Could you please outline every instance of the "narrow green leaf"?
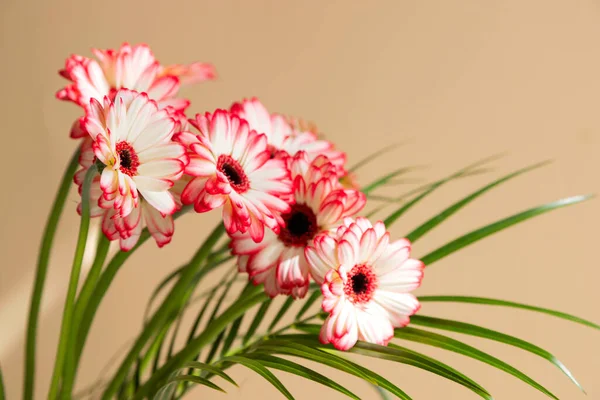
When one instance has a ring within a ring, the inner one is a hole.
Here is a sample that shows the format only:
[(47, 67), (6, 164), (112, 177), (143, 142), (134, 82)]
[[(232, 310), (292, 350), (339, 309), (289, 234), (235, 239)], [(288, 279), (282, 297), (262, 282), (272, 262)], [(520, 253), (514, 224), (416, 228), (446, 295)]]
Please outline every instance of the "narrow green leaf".
[(376, 391), (377, 391), (380, 396), (382, 400), (391, 400), (391, 399), (387, 391), (378, 386), (374, 385), (373, 386)]
[(271, 323), (268, 328), (268, 332), (271, 332), (277, 324), (283, 317), (288, 310), (294, 302), (294, 298), (290, 296), (289, 296), (283, 304), (279, 311)]
[(446, 336), (431, 332), (409, 327), (398, 329), (395, 330), (395, 337), (401, 339), (429, 345), (447, 350), (478, 360), (510, 374), (526, 383), (550, 397), (559, 400), (556, 396), (540, 384), (514, 367), (488, 354), (462, 342)]
[(439, 361), (408, 349), (390, 343), (387, 347), (364, 342), (357, 342), (355, 346), (349, 350), (350, 352), (402, 363), (423, 369), (453, 381), (469, 389), (484, 399), (494, 400), (490, 393), (474, 381), (453, 368)]
[(485, 186), (447, 208), (418, 227), (407, 235), (406, 238), (412, 242), (414, 242), (433, 229), (455, 213), (488, 191), (511, 179), (520, 175), (548, 164), (550, 162), (546, 161), (518, 170), (503, 177)]
[(226, 393), (223, 389), (209, 380), (198, 376), (192, 375), (179, 375), (171, 378), (165, 383), (165, 386), (176, 383), (182, 382), (199, 384), (205, 386), (221, 392)]
[(182, 368), (186, 368), (197, 369), (204, 371), (210, 372), (211, 374), (216, 375), (236, 386), (238, 386), (236, 382), (227, 374), (221, 369), (215, 366), (199, 362), (191, 361), (193, 362), (188, 362), (183, 365)]
[(392, 224), (401, 216), (424, 198), (446, 183), (464, 176), (477, 167), (478, 167), (499, 157), (497, 156), (492, 156), (472, 164), (443, 179), (437, 181), (430, 185), (430, 187), (419, 195), (395, 211), (384, 220), (385, 225), (389, 227)]
[(152, 306), (154, 302), (158, 296), (167, 285), (180, 275), (187, 266), (187, 264), (185, 264), (178, 268), (165, 277), (157, 286), (153, 291), (150, 296), (145, 309), (144, 314), (144, 322), (148, 321), (150, 317), (150, 313)]
[(0, 400), (5, 400), (6, 398), (6, 393), (4, 385), (3, 377), (2, 373), (2, 369), (0, 366)]
[(296, 321), (300, 320), (304, 315), (310, 308), (321, 296), (322, 295), (320, 290), (314, 290), (310, 295), (305, 301), (303, 305), (297, 314), (295, 318)]
[[(217, 302), (209, 319), (211, 321), (215, 319), (219, 313), (221, 305), (222, 305), (231, 287), (234, 282), (236, 277), (236, 273), (232, 274), (224, 288)], [(208, 354), (205, 360), (205, 363), (210, 363), (214, 357), (222, 341), (224, 336), (225, 330), (223, 329), (218, 336), (214, 341)]]
[(324, 352), (322, 350), (284, 339), (288, 335), (284, 335), (279, 339), (272, 339), (262, 344), (257, 348), (256, 352), (267, 352), (267, 354), (281, 354), (299, 357), (311, 361), (325, 365), (353, 375), (372, 384), (382, 387), (402, 400), (413, 400), (406, 393), (383, 377), (378, 374), (351, 361), (341, 357), (336, 354)]
[(228, 352), (236, 338), (240, 328), (244, 315), (242, 315), (236, 319), (231, 326), (226, 338), (225, 339), (223, 346), (221, 350), (221, 356), (224, 356)]
[(403, 167), (405, 168), (400, 168), (387, 174), (386, 174), (360, 189), (365, 195), (369, 195), (373, 191), (379, 187), (387, 183), (394, 178), (403, 174), (412, 171), (417, 167)]
[(534, 217), (556, 209), (582, 202), (591, 198), (591, 195), (583, 195), (581, 196), (576, 196), (563, 199), (524, 211), (480, 228), (464, 235), (435, 250), (420, 259), (427, 266), (428, 266), (450, 254), (495, 233)]
[(24, 379), (23, 382), (23, 400), (32, 400), (35, 386), (36, 342), (40, 307), (50, 258), (50, 254), (53, 244), (55, 235), (73, 179), (74, 174), (79, 166), (78, 162), (79, 158), (79, 147), (74, 152), (67, 167), (66, 167), (63, 175), (44, 229), (37, 260), (34, 284), (32, 290), (29, 311), (25, 349)]
[(425, 326), (432, 328), (446, 330), (469, 335), (484, 338), (506, 344), (519, 348), (546, 359), (557, 367), (577, 386), (583, 391), (582, 387), (565, 365), (549, 352), (535, 345), (521, 339), (502, 333), (475, 325), (467, 323), (450, 320), (419, 315), (411, 316), (411, 324)]
[(266, 368), (260, 363), (252, 359), (240, 356), (231, 356), (222, 360), (225, 362), (232, 362), (240, 364), (252, 370), (263, 377), (285, 396), (287, 399), (294, 400), (294, 398), (291, 394), (275, 375)]
[(393, 144), (380, 149), (375, 152), (368, 155), (349, 168), (347, 172), (353, 172), (375, 159), (388, 152), (400, 146), (400, 144), (396, 143), (398, 144)]
[(308, 368), (288, 360), (278, 357), (261, 354), (251, 354), (246, 354), (246, 357), (258, 360), (260, 363), (269, 368), (276, 369), (290, 373), (321, 384), (342, 393), (351, 398), (358, 400), (360, 400), (360, 398), (336, 382), (319, 373)]
[(255, 333), (263, 319), (268, 309), (272, 303), (272, 299), (269, 299), (262, 303), (244, 337), (242, 342), (244, 346), (245, 346)]
[(549, 315), (600, 330), (600, 325), (576, 316), (562, 312), (553, 310), (510, 301), (479, 297), (466, 296), (440, 295), (436, 296), (420, 296), (418, 301), (425, 302), (448, 302), (465, 303), (487, 305), (507, 307), (522, 309), (541, 313)]

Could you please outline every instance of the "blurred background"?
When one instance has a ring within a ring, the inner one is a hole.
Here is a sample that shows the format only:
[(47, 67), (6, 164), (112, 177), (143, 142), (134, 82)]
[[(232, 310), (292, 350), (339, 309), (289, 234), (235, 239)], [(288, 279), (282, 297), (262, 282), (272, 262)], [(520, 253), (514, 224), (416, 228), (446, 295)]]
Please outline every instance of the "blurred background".
[[(370, 153), (394, 143), (409, 142), (358, 171), (363, 185), (384, 173), (403, 166), (425, 165), (382, 193), (396, 196), (490, 155), (506, 152), (485, 174), (454, 181), (414, 208), (392, 227), (398, 238), (440, 210), (502, 174), (541, 160), (552, 158), (555, 162), (495, 189), (430, 233), (413, 247), (417, 257), (472, 229), (533, 206), (569, 195), (600, 192), (600, 9), (598, 1), (509, 0), (505, 1), (289, 1), (148, 1), (2, 0), (0, 4), (2, 158), (3, 184), (0, 253), (0, 357), (10, 400), (21, 396), (24, 330), (38, 246), (57, 185), (76, 143), (67, 137), (72, 121), (81, 113), (76, 106), (55, 100), (54, 92), (66, 83), (56, 74), (71, 53), (91, 56), (90, 47), (117, 48), (123, 41), (148, 43), (163, 64), (210, 61), (218, 68), (219, 80), (184, 89), (181, 95), (192, 99), (191, 113), (211, 111), (247, 96), (258, 96), (270, 110), (314, 120), (322, 132), (348, 153), (350, 164)], [(417, 294), (461, 294), (508, 299), (566, 311), (600, 323), (600, 266), (598, 260), (600, 203), (598, 199), (548, 214), (503, 232), (444, 259), (427, 270), (425, 280)], [(215, 212), (207, 216), (189, 215), (178, 221), (173, 243), (160, 251), (150, 242), (121, 269), (99, 311), (86, 347), (77, 387), (81, 389), (94, 382), (110, 357), (123, 355), (122, 346), (140, 330), (145, 302), (158, 282), (192, 254), (219, 217)], [(548, 349), (568, 365), (587, 390), (589, 399), (600, 399), (600, 332), (582, 326), (524, 311), (477, 306), (426, 304), (420, 313), (473, 322), (520, 337)], [(48, 276), (39, 331), (36, 398), (46, 397), (78, 224), (76, 190), (72, 191), (61, 221)], [(476, 399), (475, 395), (454, 383), (411, 367), (361, 359), (418, 399)], [(414, 346), (418, 350), (441, 359), (478, 381), (499, 399), (544, 399), (543, 395), (510, 376), (472, 360), (436, 349)], [(491, 342), (461, 337), (531, 375), (564, 399), (586, 399), (556, 368), (540, 358)], [(279, 393), (258, 376), (238, 366), (231, 373), (242, 384), (225, 395), (199, 389), (189, 396), (221, 399), (278, 399)], [(300, 400), (321, 396), (341, 400), (341, 394), (281, 372), (280, 378)], [(375, 399), (377, 394), (368, 385), (343, 374), (326, 371), (364, 399)]]

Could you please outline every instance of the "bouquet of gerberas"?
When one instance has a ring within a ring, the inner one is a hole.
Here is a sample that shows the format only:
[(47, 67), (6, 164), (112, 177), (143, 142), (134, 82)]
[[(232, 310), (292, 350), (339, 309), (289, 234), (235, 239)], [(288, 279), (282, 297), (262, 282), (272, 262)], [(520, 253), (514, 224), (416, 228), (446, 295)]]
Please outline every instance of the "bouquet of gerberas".
[[(468, 233), (417, 259), (411, 255), (411, 245), (465, 206), (496, 186), (541, 165), (537, 164), (505, 175), (454, 203), (401, 238), (392, 238), (387, 229), (414, 205), (449, 181), (477, 173), (489, 158), (395, 199), (378, 197), (398, 206), (382, 222), (368, 220), (381, 208), (362, 214), (374, 190), (408, 171), (403, 167), (359, 188), (354, 171), (372, 159), (372, 155), (348, 168), (345, 153), (319, 135), (314, 125), (269, 112), (257, 99), (244, 100), (224, 109), (194, 115), (186, 114), (190, 101), (177, 97), (181, 85), (213, 79), (216, 73), (208, 63), (162, 66), (146, 45), (124, 45), (117, 50), (94, 50), (95, 58), (71, 55), (60, 74), (70, 82), (56, 96), (82, 107), (82, 116), (73, 123), (70, 136), (79, 142), (59, 190), (46, 227), (39, 258), (28, 326), (24, 391), (26, 400), (33, 398), (37, 323), (41, 298), (54, 235), (72, 180), (79, 187), (81, 224), (66, 299), (49, 398), (71, 398), (81, 356), (95, 314), (112, 280), (131, 254), (151, 237), (160, 248), (172, 241), (175, 219), (191, 210), (201, 213), (220, 208), (223, 221), (211, 232), (188, 263), (170, 272), (153, 293), (140, 333), (122, 357), (119, 367), (87, 394), (105, 399), (180, 398), (196, 383), (221, 391), (222, 379), (236, 385), (225, 370), (239, 363), (266, 379), (287, 399), (293, 396), (271, 371), (281, 370), (321, 384), (353, 398), (359, 398), (341, 384), (302, 364), (304, 359), (338, 369), (375, 386), (385, 398), (389, 393), (403, 399), (411, 399), (397, 384), (345, 356), (349, 352), (415, 366), (458, 383), (483, 398), (492, 399), (487, 390), (462, 373), (440, 361), (393, 342), (395, 338), (434, 346), (471, 357), (501, 370), (556, 399), (548, 389), (514, 367), (470, 345), (427, 329), (447, 330), (497, 341), (537, 355), (556, 365), (572, 382), (580, 386), (564, 365), (545, 350), (510, 335), (462, 322), (415, 314), (423, 302), (459, 302), (519, 308), (544, 313), (600, 329), (599, 325), (564, 313), (503, 300), (445, 295), (416, 298), (411, 292), (421, 285), (425, 267), (479, 240), (537, 215), (586, 200), (588, 196), (571, 197), (526, 210)], [(98, 241), (93, 262), (85, 280), (80, 278), (91, 218), (99, 218), (103, 234)], [(189, 332), (180, 332), (182, 317), (187, 312), (196, 316)], [(207, 287), (205, 276), (219, 270), (223, 278), (213, 287)], [(119, 241), (120, 250), (107, 262), (110, 241)], [(226, 300), (236, 286), (240, 290), (232, 302)], [(279, 294), (287, 297), (283, 303), (272, 302)], [(270, 306), (279, 308), (266, 322)], [(235, 286), (241, 276), (249, 283)], [(186, 338), (183, 345), (175, 345), (180, 337)], [(288, 313), (297, 302), (295, 316)]]

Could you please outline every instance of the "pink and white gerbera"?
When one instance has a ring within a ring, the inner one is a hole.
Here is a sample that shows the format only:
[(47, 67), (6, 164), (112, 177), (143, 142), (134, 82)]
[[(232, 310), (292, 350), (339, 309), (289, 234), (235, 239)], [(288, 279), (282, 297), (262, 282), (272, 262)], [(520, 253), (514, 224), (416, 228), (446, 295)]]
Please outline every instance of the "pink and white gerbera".
[(122, 89), (117, 92), (114, 101), (105, 96), (103, 104), (93, 98), (85, 119), (85, 128), (94, 142), (93, 146), (94, 154), (103, 167), (100, 180), (100, 186), (103, 193), (100, 203), (101, 208), (114, 208), (116, 217), (126, 218), (138, 206), (141, 195), (148, 204), (164, 215), (172, 215), (177, 209), (177, 202), (169, 190), (182, 175), (185, 167), (189, 161), (186, 150), (181, 144), (171, 140), (179, 124), (172, 118), (167, 110), (159, 110), (157, 104), (144, 93)]
[(200, 133), (182, 132), (176, 138), (190, 150), (190, 161), (184, 172), (194, 177), (183, 190), (182, 199), (183, 204), (193, 204), (196, 212), (205, 212), (222, 206), (224, 226), (229, 234), (237, 232), (248, 232), (253, 241), (259, 242), (264, 238), (264, 225), (277, 232), (282, 223), (281, 214), (289, 211), (290, 205), (281, 198), (288, 198), (291, 192), (291, 182), (284, 160), (270, 159), (266, 136), (251, 129), (245, 120), (224, 110), (217, 110), (212, 114), (197, 115), (190, 123), (198, 129)]
[(339, 350), (349, 350), (359, 340), (387, 346), (394, 334), (394, 328), (406, 326), (409, 322), (409, 317), (419, 310), (420, 305), (416, 297), (409, 292), (419, 287), (423, 276), (424, 265), (421, 261), (410, 258), (411, 244), (405, 238), (390, 243), (389, 234), (381, 221), (373, 225), (365, 218), (357, 218), (356, 220), (346, 219), (335, 235), (321, 235), (314, 240), (314, 245), (307, 248), (306, 256), (310, 265), (313, 278), (320, 284), (324, 298), (322, 304), (323, 310), (330, 313), (322, 327), (319, 340), (324, 344), (331, 343)]
[(264, 283), (265, 292), (272, 297), (278, 294), (287, 294), (297, 298), (303, 298), (309, 288), (309, 268), (304, 252), (307, 245), (311, 244), (314, 237), (321, 232), (330, 230), (342, 223), (343, 218), (357, 213), (364, 207), (366, 200), (365, 195), (355, 190), (344, 190), (339, 183), (335, 166), (324, 156), (319, 156), (311, 162), (306, 152), (301, 151), (289, 159), (289, 166), (293, 183), (293, 197), (290, 210), (282, 215), (284, 224), (278, 233), (267, 231), (263, 240), (259, 243), (255, 243), (248, 234), (233, 234), (231, 245), (233, 254), (238, 255), (238, 267), (241, 272), (247, 272), (255, 284)]
[[(72, 82), (57, 92), (56, 97), (62, 100), (71, 101), (81, 106), (85, 109), (89, 107), (91, 98), (100, 101), (107, 95), (112, 100), (119, 89), (124, 88), (147, 93), (149, 97), (157, 102), (160, 108), (171, 107), (176, 110), (182, 111), (189, 106), (189, 100), (176, 97), (181, 85), (199, 82), (213, 79), (216, 75), (212, 65), (198, 62), (187, 65), (177, 64), (163, 67), (155, 58), (149, 47), (144, 44), (132, 46), (126, 43), (118, 49), (92, 50), (97, 59), (88, 58), (78, 55), (73, 55), (66, 60), (64, 69), (59, 71), (60, 75)], [(82, 118), (75, 121), (71, 130), (71, 137), (75, 138), (86, 137)]]
[(315, 131), (297, 121), (287, 118), (279, 114), (270, 114), (262, 103), (255, 97), (232, 105), (231, 112), (235, 113), (247, 120), (251, 128), (266, 135), (272, 156), (277, 157), (288, 155), (293, 156), (299, 151), (305, 151), (311, 161), (320, 155), (325, 155), (337, 168), (339, 176), (345, 175), (346, 153), (335, 149), (333, 143), (318, 138)]
[[(103, 198), (103, 194), (100, 184), (100, 175), (98, 172), (93, 178), (90, 189), (90, 217), (102, 217), (102, 231), (109, 240), (119, 240), (121, 251), (128, 251), (135, 246), (141, 234), (143, 228), (145, 225), (159, 247), (162, 247), (170, 242), (174, 232), (174, 224), (172, 215), (164, 215), (141, 198), (139, 205), (125, 218), (116, 217), (116, 210), (112, 207), (110, 202), (106, 202)], [(80, 195), (85, 176), (89, 168), (97, 168), (92, 139), (88, 137), (83, 140), (80, 147), (79, 163), (81, 167), (74, 176), (74, 182), (78, 186)], [(170, 190), (174, 197), (178, 208), (181, 206), (180, 197), (181, 191), (185, 185), (185, 180), (177, 180)], [(77, 211), (81, 214), (81, 203), (77, 206)], [(109, 209), (101, 208), (101, 204)]]

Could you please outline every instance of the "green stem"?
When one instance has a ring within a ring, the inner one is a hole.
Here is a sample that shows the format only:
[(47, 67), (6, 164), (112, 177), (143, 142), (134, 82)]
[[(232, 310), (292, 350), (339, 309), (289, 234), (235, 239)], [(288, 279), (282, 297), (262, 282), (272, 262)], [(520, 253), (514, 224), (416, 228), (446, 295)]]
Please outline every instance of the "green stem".
[(268, 298), (264, 292), (262, 286), (256, 286), (247, 292), (246, 296), (240, 298), (235, 302), (222, 314), (210, 323), (203, 332), (177, 353), (158, 370), (151, 377), (138, 391), (133, 398), (133, 400), (138, 400), (148, 396), (151, 390), (159, 383), (165, 379), (175, 370), (188, 361), (192, 361), (205, 345), (210, 343), (233, 321), (253, 306), (264, 301)]
[(78, 165), (79, 150), (76, 150), (64, 172), (63, 177), (47, 221), (41, 244), (37, 262), (36, 274), (31, 299), (28, 321), (25, 354), (25, 363), (23, 397), (24, 400), (31, 400), (33, 396), (35, 381), (34, 377), (35, 371), (35, 361), (37, 329), (42, 295), (48, 268), (50, 253), (60, 217), (76, 170)]
[(87, 172), (84, 179), (81, 201), (82, 207), (79, 234), (73, 262), (67, 294), (65, 302), (58, 348), (56, 356), (53, 375), (49, 393), (49, 399), (53, 400), (57, 398), (59, 391), (60, 380), (63, 371), (67, 349), (71, 332), (70, 332), (73, 327), (72, 322), (74, 303), (88, 234), (90, 219), (90, 204), (89, 197), (91, 182), (94, 176), (97, 172), (95, 168), (90, 168)]
[(215, 244), (224, 232), (223, 224), (219, 224), (205, 241), (177, 282), (173, 287), (163, 303), (151, 319), (145, 326), (142, 332), (127, 355), (103, 394), (102, 399), (107, 400), (114, 396), (123, 381), (126, 377), (131, 366), (136, 360), (140, 352), (146, 343), (167, 319), (173, 310), (179, 305), (181, 300), (187, 292), (187, 287), (201, 267), (207, 265), (203, 262), (211, 252)]
[[(69, 343), (76, 344), (78, 329), (83, 318), (83, 314), (99, 279), (101, 271), (107, 256), (110, 245), (110, 241), (101, 233), (97, 248), (94, 262), (86, 278), (79, 295), (74, 310), (72, 327), (76, 327), (71, 332)], [(71, 345), (67, 351), (62, 392), (66, 394), (72, 392), (81, 354), (77, 354), (75, 350), (75, 346)]]

